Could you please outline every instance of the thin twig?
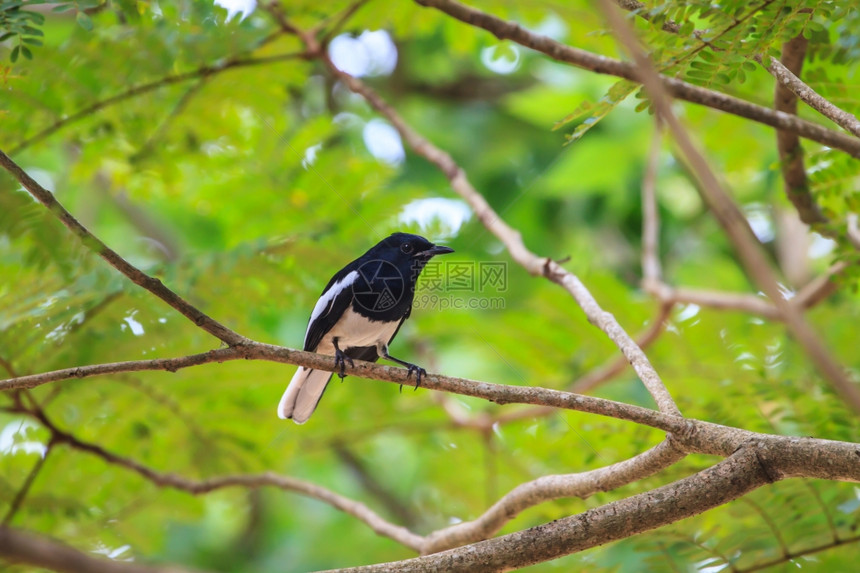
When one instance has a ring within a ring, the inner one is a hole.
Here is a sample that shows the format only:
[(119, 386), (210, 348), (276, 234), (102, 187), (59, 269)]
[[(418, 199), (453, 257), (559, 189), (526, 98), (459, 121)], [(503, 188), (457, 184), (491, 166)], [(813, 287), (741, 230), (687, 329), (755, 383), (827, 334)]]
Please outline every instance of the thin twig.
[(781, 86), (789, 90), (808, 105), (838, 125), (856, 136), (860, 138), (860, 121), (852, 114), (840, 108), (819, 94), (815, 90), (805, 83), (788, 67), (779, 61), (767, 55), (757, 55), (753, 58), (769, 71)]
[(92, 454), (109, 463), (123, 467), (140, 475), (155, 485), (184, 491), (196, 495), (204, 494), (220, 489), (239, 486), (249, 488), (272, 487), (294, 492), (319, 500), (362, 521), (378, 534), (388, 537), (407, 547), (419, 551), (422, 543), (422, 537), (413, 533), (407, 529), (389, 522), (358, 501), (352, 500), (313, 483), (269, 472), (258, 474), (232, 475), (198, 481), (170, 473), (163, 473), (146, 466), (130, 458), (126, 458), (113, 453), (96, 444), (83, 441), (72, 434), (58, 428), (42, 409), (37, 408), (29, 411), (43, 426), (51, 432), (53, 443), (64, 444), (74, 449)]
[[(355, 14), (358, 10), (368, 3), (369, 0), (357, 0), (351, 4), (339, 14), (337, 15), (333, 24), (324, 34), (320, 41), (322, 46), (326, 46), (331, 40), (336, 35), (342, 30), (345, 25)], [(322, 21), (310, 32), (315, 34), (318, 29), (322, 29), (326, 25), (327, 21)]]
[(305, 54), (298, 52), (253, 58), (239, 58), (226, 61), (220, 64), (202, 66), (194, 70), (179, 74), (171, 74), (157, 80), (136, 86), (112, 96), (96, 102), (78, 111), (66, 116), (34, 134), (20, 141), (10, 148), (9, 154), (14, 156), (23, 150), (45, 139), (61, 129), (86, 118), (99, 111), (127, 100), (159, 89), (163, 87), (199, 78), (207, 78), (228, 70), (271, 63), (303, 58)]
[(659, 120), (655, 120), (654, 132), (642, 181), (642, 260), (643, 284), (659, 283), (662, 276), (659, 254), (659, 234), (660, 222), (656, 191), (656, 186), (662, 140), (662, 127)]
[(156, 144), (160, 142), (165, 135), (170, 125), (185, 109), (193, 97), (198, 94), (205, 85), (210, 76), (201, 76), (198, 81), (186, 90), (181, 96), (168, 114), (139, 149), (139, 150), (128, 159), (132, 163), (136, 163), (149, 156), (155, 148)]
[(418, 525), (420, 520), (410, 507), (385, 487), (355, 453), (342, 442), (335, 442), (332, 447), (337, 456), (358, 480), (364, 489), (383, 504), (394, 517), (408, 528), (413, 529)]
[(2, 521), (2, 526), (8, 526), (20, 508), (25, 498), (29, 492), (36, 478), (42, 469), (46, 460), (52, 451), (53, 443), (52, 441), (47, 444), (45, 451), (40, 456), (27, 475), (24, 482), (17, 491)]

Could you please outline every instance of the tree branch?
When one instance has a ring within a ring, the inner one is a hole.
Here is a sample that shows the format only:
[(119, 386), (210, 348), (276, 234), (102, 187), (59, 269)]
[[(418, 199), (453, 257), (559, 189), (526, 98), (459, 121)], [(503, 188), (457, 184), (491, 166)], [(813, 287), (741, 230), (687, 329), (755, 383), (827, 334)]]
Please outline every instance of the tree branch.
[(40, 456), (27, 475), (24, 482), (17, 491), (2, 521), (2, 526), (9, 525), (29, 492), (36, 478), (42, 469), (53, 448), (53, 442), (49, 442), (45, 450)]
[(159, 472), (132, 459), (123, 457), (113, 453), (96, 444), (83, 441), (72, 434), (58, 428), (39, 407), (28, 409), (23, 412), (34, 417), (47, 429), (51, 432), (52, 442), (56, 444), (65, 444), (72, 448), (92, 454), (109, 463), (121, 466), (136, 473), (157, 486), (175, 489), (198, 495), (229, 487), (237, 486), (254, 489), (267, 486), (298, 493), (323, 502), (363, 522), (378, 534), (391, 538), (399, 543), (416, 551), (420, 551), (423, 538), (403, 527), (392, 524), (362, 503), (340, 495), (313, 483), (269, 472), (260, 474), (234, 475), (207, 479), (200, 481), (189, 479), (176, 474)]
[(420, 519), (407, 504), (386, 488), (373, 474), (358, 456), (342, 442), (336, 441), (332, 446), (333, 451), (343, 463), (356, 477), (364, 489), (388, 509), (389, 513), (395, 517), (408, 528), (413, 530), (419, 523)]
[(4, 152), (0, 150), (0, 165), (16, 178), (31, 195), (41, 203), (81, 240), (84, 246), (101, 257), (109, 264), (136, 284), (158, 297), (202, 329), (231, 346), (243, 344), (247, 339), (208, 316), (193, 306), (162, 283), (159, 279), (151, 277), (127, 261), (96, 237), (88, 230), (57, 201), (53, 194), (34, 180)]
[(627, 460), (597, 469), (580, 473), (561, 475), (547, 475), (519, 485), (499, 500), (477, 519), (460, 523), (434, 532), (428, 536), (422, 549), (423, 554), (436, 553), (443, 550), (490, 538), (508, 522), (524, 510), (537, 504), (561, 498), (575, 497), (585, 499), (598, 492), (612, 490), (655, 474), (684, 458), (686, 454), (668, 439), (651, 449)]
[[(808, 467), (799, 469), (799, 475), (829, 479), (860, 480), (860, 467), (853, 459), (860, 455), (860, 445), (843, 442), (767, 435), (678, 416), (610, 400), (533, 386), (513, 386), (431, 374), (422, 378), (422, 388), (480, 398), (499, 404), (515, 403), (540, 405), (601, 415), (644, 425), (672, 433), (687, 451), (722, 456), (728, 456), (747, 440), (779, 441), (785, 449), (797, 447), (803, 455), (811, 455), (815, 452), (835, 456), (825, 463), (824, 458), (807, 461)], [(298, 365), (333, 372), (340, 369), (332, 357), (251, 341), (247, 346), (220, 349), (191, 357), (195, 364), (238, 359), (257, 359)], [(411, 386), (415, 382), (406, 369), (356, 360), (353, 365), (345, 365), (346, 374)], [(72, 368), (34, 376), (52, 375), (57, 380), (101, 374), (101, 364), (89, 367)], [(118, 372), (124, 364), (142, 370), (147, 361), (107, 364), (112, 372)], [(3, 381), (7, 390), (33, 377), (26, 376)], [(160, 369), (165, 359), (149, 360)], [(181, 361), (187, 357), (172, 360)]]
[[(560, 61), (597, 73), (610, 75), (642, 83), (635, 66), (631, 64), (568, 46), (545, 36), (531, 32), (514, 22), (506, 21), (489, 14), (451, 0), (414, 0), (421, 5), (435, 8), (467, 24), (485, 29), (501, 40), (508, 39)], [(662, 87), (676, 98), (722, 111), (779, 129), (791, 131), (803, 137), (846, 152), (855, 158), (860, 158), (860, 139), (826, 128), (793, 115), (780, 112), (718, 92), (699, 87), (671, 77), (659, 76)]]
[(640, 533), (690, 517), (738, 498), (775, 480), (770, 468), (777, 456), (770, 456), (753, 446), (745, 446), (718, 464), (694, 475), (651, 491), (604, 505), (580, 514), (462, 548), (403, 561), (342, 569), (340, 573), (415, 572), (446, 571), (450, 572), (491, 571), (505, 571), (546, 561)]
[[(811, 107), (838, 125), (856, 136), (860, 138), (860, 121), (852, 114), (843, 110), (816, 92), (798, 77), (800, 66), (795, 70), (785, 62), (785, 52), (786, 48), (784, 45), (783, 62), (766, 55), (764, 56), (758, 55), (753, 58), (765, 67), (783, 88), (787, 89)], [(803, 37), (804, 53), (806, 41)], [(787, 44), (797, 41), (796, 38)]]
[(702, 154), (697, 149), (686, 131), (671, 109), (671, 101), (662, 81), (638, 43), (629, 26), (609, 0), (600, 0), (606, 16), (620, 41), (632, 55), (642, 82), (652, 99), (658, 113), (666, 123), (700, 183), (697, 189), (731, 241), (746, 271), (777, 308), (791, 333), (821, 373), (851, 408), (860, 412), (860, 389), (851, 381), (846, 372), (831, 356), (821, 339), (808, 324), (796, 307), (784, 298), (775, 275), (761, 246), (750, 228), (746, 218), (721, 185)]

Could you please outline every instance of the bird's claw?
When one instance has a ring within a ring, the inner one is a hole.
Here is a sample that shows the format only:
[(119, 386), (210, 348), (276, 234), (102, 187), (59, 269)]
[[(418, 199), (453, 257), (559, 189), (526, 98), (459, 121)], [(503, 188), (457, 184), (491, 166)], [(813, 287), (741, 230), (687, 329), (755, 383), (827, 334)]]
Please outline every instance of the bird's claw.
[[(414, 364), (407, 363), (407, 379), (411, 376), (414, 371), (416, 378), (416, 382), (414, 389), (415, 391), (419, 387), (421, 382), (421, 378), (427, 374), (425, 369)], [(403, 384), (401, 384), (399, 388), (400, 393), (402, 393)]]
[(347, 355), (339, 349), (337, 349), (335, 355), (335, 366), (341, 368), (337, 374), (342, 381), (346, 376), (345, 369), (347, 361), (349, 363), (350, 367), (354, 367), (354, 362), (352, 358)]
[(407, 378), (409, 378), (414, 371), (416, 378), (416, 383), (414, 389), (416, 390), (420, 386), (422, 377), (426, 375), (426, 370), (423, 368), (413, 364), (409, 364), (408, 367)]

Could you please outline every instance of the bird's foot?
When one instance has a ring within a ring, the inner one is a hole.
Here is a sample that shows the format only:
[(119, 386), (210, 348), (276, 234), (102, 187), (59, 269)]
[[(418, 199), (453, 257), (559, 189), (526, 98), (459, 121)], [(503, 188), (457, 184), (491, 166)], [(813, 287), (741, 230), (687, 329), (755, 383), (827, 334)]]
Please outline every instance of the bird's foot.
[(414, 389), (415, 391), (420, 386), (422, 377), (426, 376), (426, 371), (425, 369), (414, 364), (406, 364), (408, 370), (407, 377), (408, 379), (414, 372), (416, 377), (416, 381)]
[(335, 366), (341, 368), (337, 374), (342, 381), (346, 376), (345, 369), (347, 361), (349, 363), (350, 367), (354, 367), (354, 362), (352, 358), (347, 355), (341, 350), (337, 347), (335, 354)]

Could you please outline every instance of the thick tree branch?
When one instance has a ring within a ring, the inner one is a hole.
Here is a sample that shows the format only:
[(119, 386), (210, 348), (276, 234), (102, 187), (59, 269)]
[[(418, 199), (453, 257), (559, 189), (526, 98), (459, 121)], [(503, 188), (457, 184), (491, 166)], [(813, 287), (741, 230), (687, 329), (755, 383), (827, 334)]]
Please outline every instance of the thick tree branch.
[(594, 508), (584, 513), (458, 549), (402, 561), (338, 570), (344, 573), (447, 571), (451, 572), (490, 571), (505, 571), (549, 560), (651, 530), (703, 512), (738, 498), (762, 486), (785, 477), (780, 471), (780, 452), (754, 444), (746, 444), (725, 460), (697, 474), (651, 491)]
[[(584, 513), (508, 535), (456, 549), (403, 561), (339, 570), (345, 572), (358, 572), (501, 571), (545, 561), (666, 525), (726, 503), (766, 484), (790, 476), (780, 471), (781, 457), (778, 446), (746, 443), (727, 459), (697, 474), (654, 490), (592, 509)], [(94, 557), (47, 538), (0, 527), (0, 556), (12, 562), (23, 563), (70, 573), (180, 573), (186, 571), (175, 567), (148, 567), (144, 565)], [(811, 551), (857, 540), (850, 538)]]
[[(499, 404), (517, 403), (547, 406), (601, 415), (648, 426), (673, 434), (686, 451), (722, 456), (730, 455), (747, 440), (782, 443), (787, 452), (797, 447), (798, 455), (811, 456), (821, 454), (822, 458), (809, 459), (805, 468), (800, 464), (797, 475), (856, 481), (860, 480), (860, 465), (854, 461), (860, 454), (860, 445), (843, 442), (767, 435), (695, 420), (610, 400), (533, 386), (511, 386), (431, 374), (421, 379), (424, 388), (480, 398)], [(251, 341), (247, 346), (215, 350), (205, 354), (194, 355), (196, 363), (215, 362), (239, 359), (256, 359), (293, 364), (334, 372), (341, 367), (335, 365), (334, 357), (315, 354)], [(399, 384), (414, 384), (414, 378), (409, 376), (406, 369), (356, 360), (353, 365), (346, 365), (345, 373)], [(102, 374), (98, 366), (56, 371), (55, 377), (62, 373), (64, 379)], [(110, 364), (112, 371), (117, 372), (123, 364), (128, 364), (141, 371), (142, 362)], [(7, 389), (31, 377), (26, 376), (5, 381)], [(164, 359), (150, 361), (155, 365), (161, 366)]]
[(101, 257), (109, 264), (136, 284), (158, 297), (202, 329), (231, 346), (243, 344), (247, 339), (208, 316), (193, 306), (166, 286), (158, 279), (150, 276), (131, 264), (96, 237), (88, 230), (56, 200), (53, 194), (34, 180), (18, 165), (0, 150), (0, 165), (16, 178), (29, 193), (41, 203), (81, 240), (84, 246)]
[(585, 499), (600, 491), (609, 491), (650, 476), (672, 465), (686, 456), (669, 438), (651, 449), (627, 460), (605, 467), (581, 473), (561, 475), (547, 475), (519, 485), (499, 500), (477, 519), (460, 523), (434, 532), (428, 536), (422, 549), (423, 554), (433, 553), (489, 538), (523, 510), (543, 502), (561, 498), (574, 497)]
[(666, 123), (700, 183), (697, 189), (733, 244), (745, 269), (759, 288), (767, 295), (779, 311), (789, 330), (822, 374), (851, 408), (860, 412), (860, 389), (851, 381), (843, 367), (834, 360), (819, 336), (815, 333), (795, 306), (784, 298), (773, 270), (761, 246), (750, 228), (745, 216), (722, 187), (703, 155), (697, 149), (685, 129), (672, 111), (670, 98), (661, 79), (636, 40), (628, 24), (609, 0), (601, 0), (606, 16), (621, 42), (632, 55), (642, 81), (653, 101), (658, 113)]
[[(568, 46), (545, 36), (531, 32), (514, 22), (506, 21), (489, 14), (451, 0), (415, 0), (418, 4), (435, 8), (467, 24), (485, 29), (501, 40), (508, 39), (527, 47), (543, 53), (556, 60), (598, 73), (610, 75), (641, 83), (634, 65)], [(725, 94), (696, 86), (671, 77), (659, 76), (661, 84), (671, 95), (679, 99), (709, 107), (779, 129), (791, 131), (803, 137), (846, 152), (860, 159), (860, 139), (818, 125), (801, 119), (796, 116), (769, 109)]]
[[(159, 359), (101, 364), (71, 368), (8, 379), (0, 381), (0, 390), (29, 388), (56, 381), (83, 378), (113, 373), (149, 370), (174, 370), (209, 363), (245, 359), (256, 359), (303, 366), (333, 372), (340, 370), (340, 365), (336, 365), (333, 357), (250, 341), (240, 347), (222, 348), (199, 354), (168, 359)], [(608, 400), (531, 386), (524, 387), (495, 384), (433, 374), (428, 374), (421, 379), (423, 388), (482, 398), (499, 404), (516, 403), (543, 405), (606, 415), (657, 427), (669, 431), (685, 428), (682, 417), (666, 416), (656, 411)], [(399, 384), (414, 385), (414, 378), (403, 368), (356, 360), (344, 367), (347, 374)]]

